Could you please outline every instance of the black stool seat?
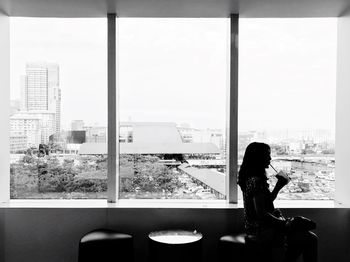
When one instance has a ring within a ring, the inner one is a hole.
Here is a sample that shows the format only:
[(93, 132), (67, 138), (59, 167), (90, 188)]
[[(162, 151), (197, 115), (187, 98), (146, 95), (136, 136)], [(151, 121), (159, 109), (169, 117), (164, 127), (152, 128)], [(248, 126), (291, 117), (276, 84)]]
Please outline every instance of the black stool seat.
[(233, 235), (226, 235), (221, 237), (219, 241), (219, 250), (218, 248), (219, 256), (219, 262), (235, 261), (240, 262), (240, 261), (245, 262), (259, 262), (272, 261), (272, 257), (271, 250), (260, 244), (257, 240), (255, 236), (248, 235), (244, 234), (237, 234)]
[(98, 229), (88, 233), (82, 237), (79, 243), (79, 255), (78, 262), (86, 262), (99, 261), (103, 262), (114, 261), (133, 261), (134, 254), (133, 253), (133, 237), (130, 235), (116, 232), (112, 230), (104, 229)]
[(218, 252), (219, 258), (219, 262), (238, 261), (236, 262), (243, 261), (247, 261), (246, 255), (247, 251), (245, 245), (246, 245), (245, 234), (237, 234), (235, 235), (226, 235), (221, 237), (219, 241), (219, 247)]

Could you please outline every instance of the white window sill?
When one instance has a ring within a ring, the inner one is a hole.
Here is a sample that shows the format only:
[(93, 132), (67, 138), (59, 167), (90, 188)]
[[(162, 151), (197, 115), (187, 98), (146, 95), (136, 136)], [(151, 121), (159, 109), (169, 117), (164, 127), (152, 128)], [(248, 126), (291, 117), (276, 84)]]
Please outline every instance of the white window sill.
[[(105, 200), (95, 200), (89, 199), (85, 200), (43, 200), (11, 200), (4, 203), (0, 203), (0, 208), (182, 208), (205, 209), (236, 209), (243, 208), (243, 204), (241, 200), (236, 204), (230, 204), (223, 200), (202, 201), (184, 200), (120, 200), (116, 203), (109, 203)], [(324, 200), (326, 201), (312, 200), (279, 200), (275, 201), (275, 208), (342, 208), (343, 206), (332, 201)]]
[(342, 207), (334, 201), (326, 200), (278, 200), (274, 201), (275, 208), (333, 208)]

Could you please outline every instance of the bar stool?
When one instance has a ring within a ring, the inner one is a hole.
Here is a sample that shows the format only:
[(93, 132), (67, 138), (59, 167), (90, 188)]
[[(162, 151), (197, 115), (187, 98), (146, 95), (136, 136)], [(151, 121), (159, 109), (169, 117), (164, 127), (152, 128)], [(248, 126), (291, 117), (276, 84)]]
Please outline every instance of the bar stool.
[(130, 235), (116, 232), (112, 230), (104, 229), (98, 229), (88, 233), (81, 238), (79, 243), (79, 247), (78, 262), (93, 262), (100, 261), (98, 262), (121, 261), (134, 261), (133, 246), (133, 237)]
[(161, 231), (151, 232), (149, 235), (150, 251), (149, 262), (159, 262), (163, 261), (172, 262), (201, 262), (202, 258), (202, 243), (201, 245), (202, 234), (196, 231), (176, 230), (163, 230)]
[(237, 234), (233, 235), (226, 235), (221, 237), (219, 241), (218, 252), (219, 260), (217, 261), (222, 262), (234, 261), (241, 262), (260, 262), (273, 261), (273, 257), (272, 250), (264, 246), (257, 242), (254, 236), (243, 234)]

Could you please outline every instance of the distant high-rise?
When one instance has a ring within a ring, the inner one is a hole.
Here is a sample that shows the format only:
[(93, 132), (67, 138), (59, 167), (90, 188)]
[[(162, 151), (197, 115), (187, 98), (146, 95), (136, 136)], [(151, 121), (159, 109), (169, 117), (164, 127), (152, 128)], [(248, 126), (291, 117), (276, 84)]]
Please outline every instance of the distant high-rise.
[(10, 119), (11, 128), (10, 131), (13, 136), (20, 134), (18, 133), (24, 134), (27, 138), (27, 146), (37, 146), (41, 143), (48, 143), (50, 135), (55, 134), (55, 113), (45, 110), (32, 110), (30, 111), (21, 111), (11, 116)]
[(52, 63), (26, 63), (26, 75), (22, 76), (21, 86), (22, 88), (21, 92), (22, 100), (22, 110), (27, 111), (32, 111), (41, 110), (53, 112), (55, 113), (55, 131), (57, 134), (60, 130), (61, 114), (61, 91), (59, 87), (59, 65)]
[(41, 143), (42, 137), (41, 119), (37, 115), (29, 114), (18, 113), (10, 116), (10, 149), (12, 153), (18, 150), (25, 150), (32, 146), (36, 147)]
[(55, 87), (54, 89), (53, 96), (53, 100), (52, 104), (54, 105), (55, 114), (56, 130), (57, 135), (61, 130), (61, 90), (59, 87)]

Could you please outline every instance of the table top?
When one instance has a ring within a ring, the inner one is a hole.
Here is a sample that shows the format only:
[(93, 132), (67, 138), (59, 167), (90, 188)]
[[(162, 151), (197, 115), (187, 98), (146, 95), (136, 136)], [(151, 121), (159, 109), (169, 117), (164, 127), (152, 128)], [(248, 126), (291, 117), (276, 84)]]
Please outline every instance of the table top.
[(201, 233), (197, 232), (196, 230), (192, 231), (186, 230), (160, 230), (162, 231), (157, 231), (149, 233), (149, 238), (154, 241), (167, 244), (185, 244), (194, 242), (199, 241), (203, 237)]

